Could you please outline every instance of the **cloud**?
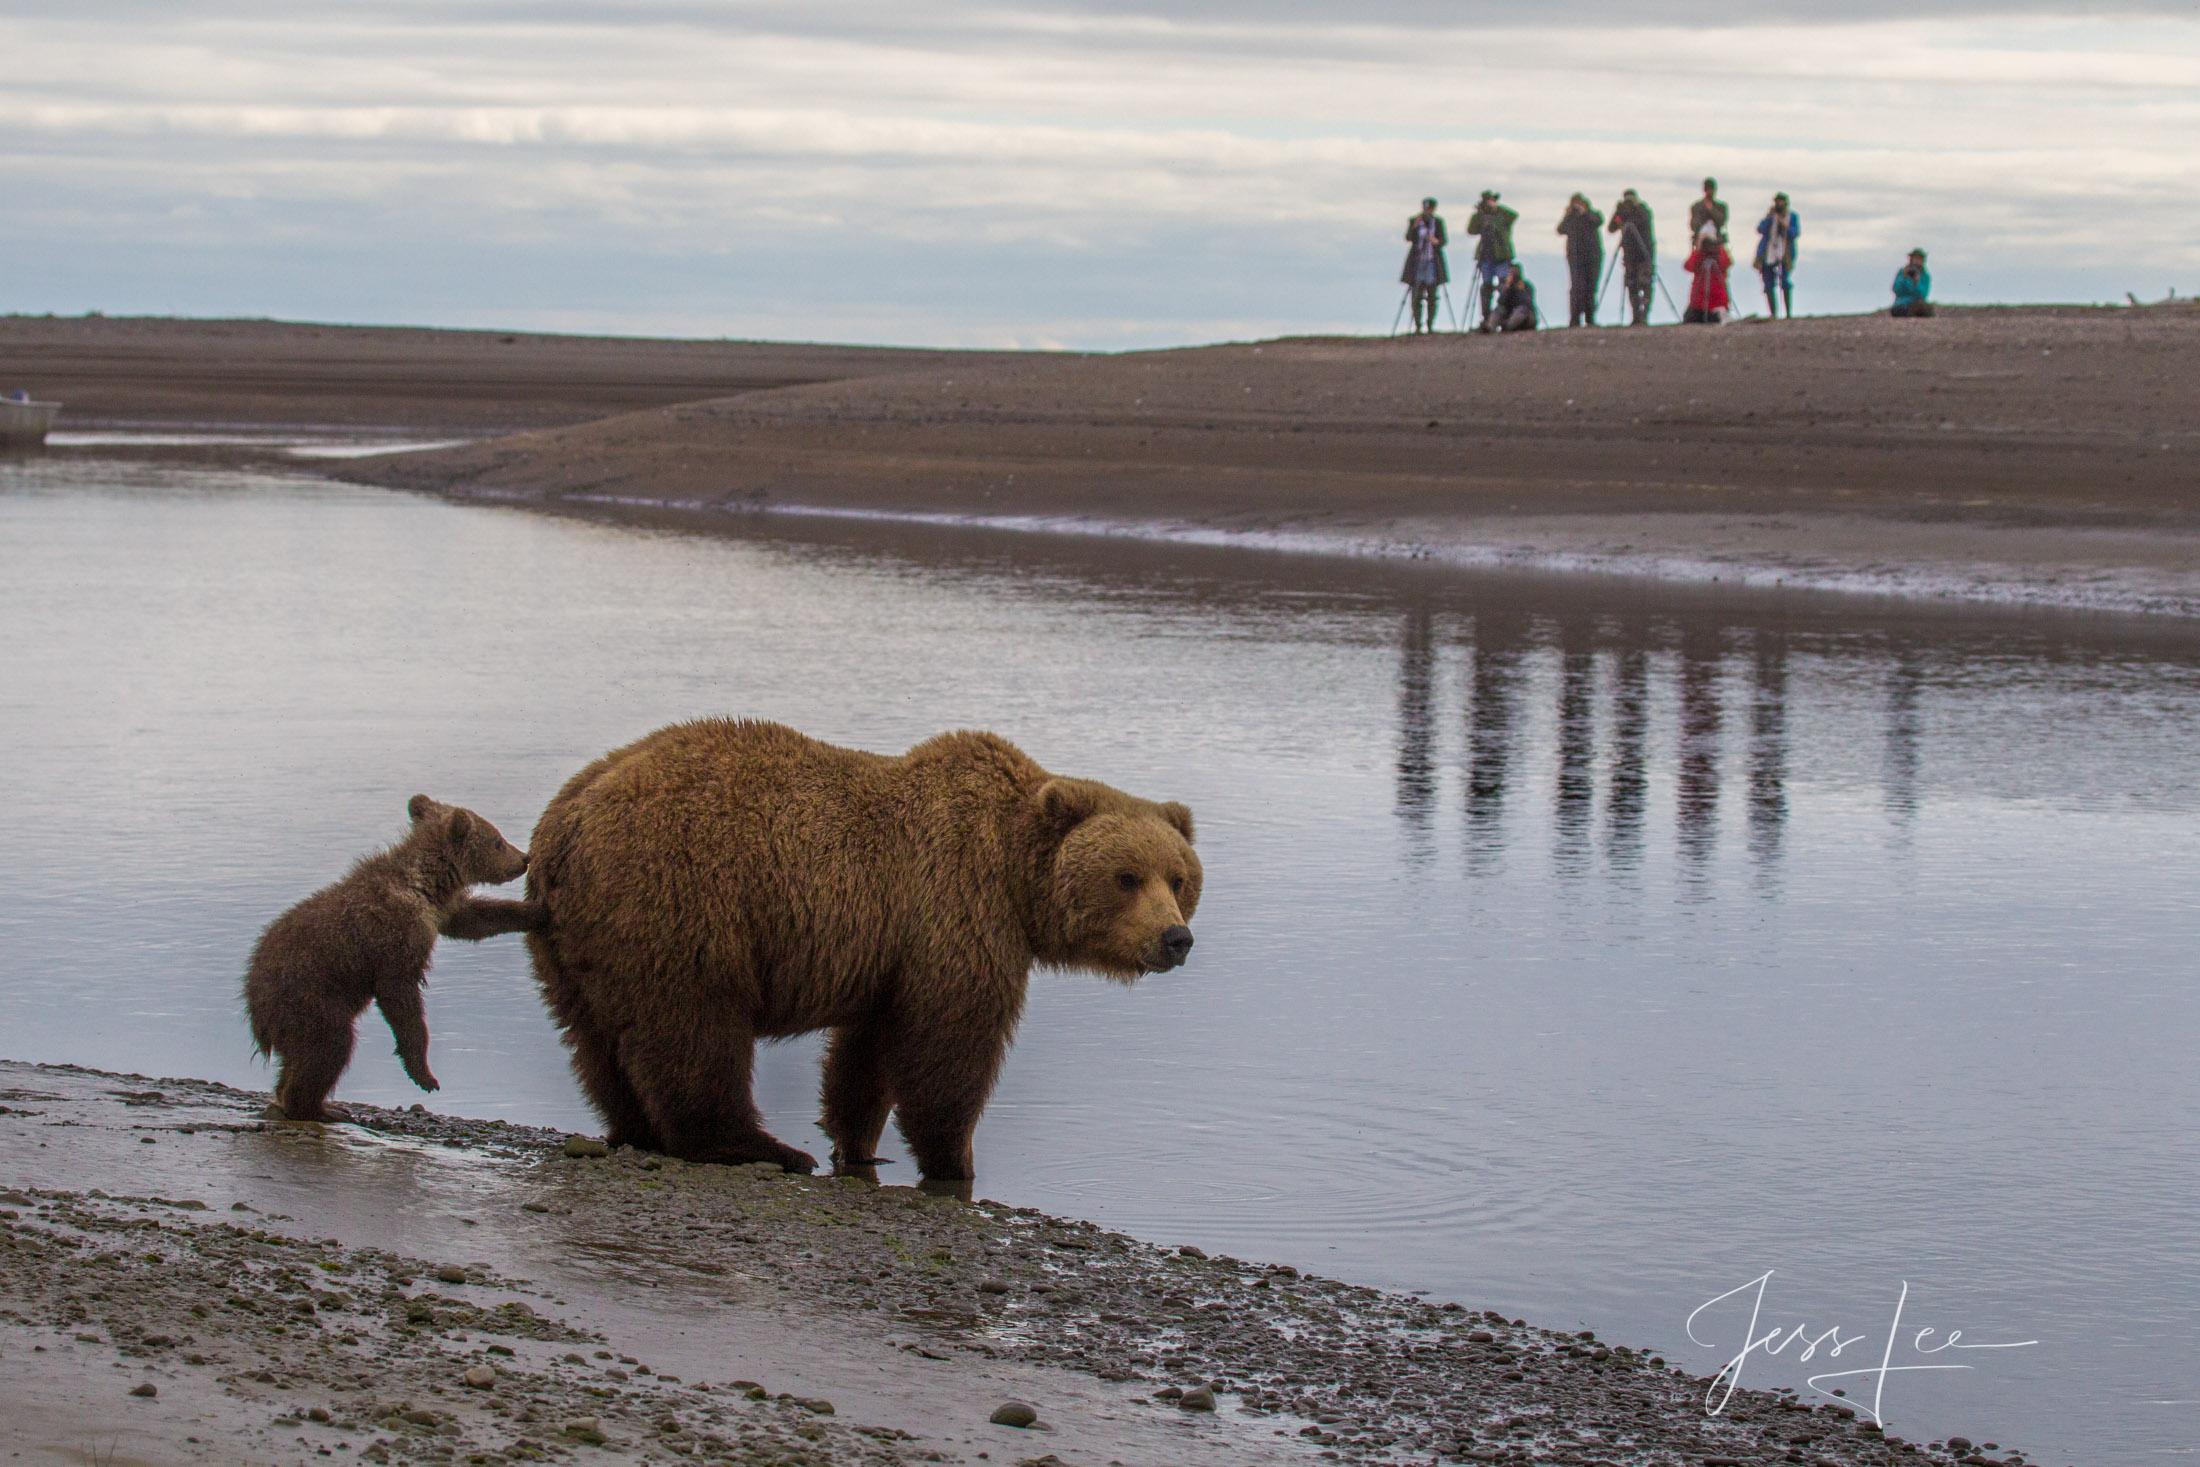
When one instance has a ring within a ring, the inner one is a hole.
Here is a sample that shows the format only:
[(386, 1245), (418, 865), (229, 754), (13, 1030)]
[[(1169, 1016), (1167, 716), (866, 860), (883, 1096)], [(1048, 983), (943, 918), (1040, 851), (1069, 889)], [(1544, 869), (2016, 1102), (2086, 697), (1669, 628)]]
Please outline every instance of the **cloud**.
[(20, 21), (0, 62), (0, 242), (14, 263), (0, 307), (275, 311), (374, 319), (444, 319), (494, 306), (510, 320), (691, 321), (697, 331), (757, 334), (792, 319), (839, 321), (849, 335), (945, 341), (976, 332), (1107, 345), (1346, 323), (1390, 292), (1402, 212), (1431, 189), (1451, 202), (1493, 185), (1523, 209), (1522, 246), (1550, 284), (1558, 209), (1577, 186), (1601, 200), (1638, 185), (1671, 217), (1712, 171), (1746, 218), (1776, 186), (1793, 193), (1806, 221), (1805, 300), (1823, 307), (1877, 304), (1890, 251), (1926, 238), (1948, 295), (2117, 294), (2132, 271), (2151, 294), (2200, 262), (2183, 220), (2200, 174), (2187, 146), (2200, 76), (2200, 25), (2133, 9), (2105, 21), (1996, 5), (1751, 11), (1569, 5), (1502, 11), (1400, 4), (1355, 8), (1186, 4), (1141, 9), (634, 4), (147, 5), (93, 1)]

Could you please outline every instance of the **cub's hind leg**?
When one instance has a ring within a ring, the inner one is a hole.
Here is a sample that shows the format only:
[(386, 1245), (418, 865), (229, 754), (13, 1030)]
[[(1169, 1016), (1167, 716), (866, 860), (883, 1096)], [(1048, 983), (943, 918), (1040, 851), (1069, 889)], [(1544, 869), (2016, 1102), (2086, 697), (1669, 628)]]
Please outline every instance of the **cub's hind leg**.
[(277, 1050), (281, 1065), (275, 1090), (275, 1103), (286, 1120), (326, 1122), (348, 1118), (326, 1103), (348, 1065), (354, 1048), (354, 1025), (349, 1018), (340, 1023), (323, 1023), (312, 1027), (298, 1026), (280, 1039)]

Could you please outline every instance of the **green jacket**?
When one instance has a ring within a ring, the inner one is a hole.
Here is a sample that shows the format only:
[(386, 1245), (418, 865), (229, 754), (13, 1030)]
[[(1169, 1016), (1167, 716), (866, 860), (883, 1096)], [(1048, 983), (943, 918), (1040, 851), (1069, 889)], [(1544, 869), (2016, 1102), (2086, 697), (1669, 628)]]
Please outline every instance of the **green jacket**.
[(1508, 262), (1515, 258), (1511, 234), (1512, 227), (1518, 216), (1517, 211), (1492, 202), (1482, 202), (1466, 225), (1467, 233), (1480, 236), (1476, 251), (1477, 261)]

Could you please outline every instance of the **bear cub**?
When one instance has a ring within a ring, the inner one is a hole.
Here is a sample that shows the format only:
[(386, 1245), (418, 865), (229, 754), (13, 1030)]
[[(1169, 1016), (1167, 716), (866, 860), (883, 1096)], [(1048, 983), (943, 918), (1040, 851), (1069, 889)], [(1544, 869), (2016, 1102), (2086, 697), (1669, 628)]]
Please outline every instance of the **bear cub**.
[(422, 990), (438, 933), (479, 940), (462, 917), (474, 883), (503, 884), (524, 874), (529, 858), (480, 815), (416, 794), (407, 805), (413, 829), (404, 841), (359, 861), (344, 878), (304, 899), (270, 924), (255, 946), (243, 989), (257, 1052), (280, 1059), (274, 1106), (286, 1120), (318, 1122), (341, 1117), (325, 1104), (353, 1054), (355, 1023), (370, 1001), (378, 1005), (396, 1040), (396, 1050), (409, 1077), (426, 1092), (440, 1088), (426, 1061), (428, 1042)]

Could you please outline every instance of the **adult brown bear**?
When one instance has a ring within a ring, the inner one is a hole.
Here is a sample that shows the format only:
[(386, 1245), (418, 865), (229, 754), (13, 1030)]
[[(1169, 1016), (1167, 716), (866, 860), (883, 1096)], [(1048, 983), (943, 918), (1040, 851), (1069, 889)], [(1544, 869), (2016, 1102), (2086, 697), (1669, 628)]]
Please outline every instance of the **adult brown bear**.
[(482, 923), (527, 927), (537, 975), (611, 1141), (709, 1162), (771, 1161), (807, 1173), (815, 1159), (765, 1133), (750, 1091), (755, 1040), (832, 1029), (823, 1075), (823, 1115), (836, 1173), (875, 1176), (875, 1148), (891, 1110), (927, 1183), (964, 1183), (974, 1176), (971, 1138), (1019, 1019), (1033, 964), (1092, 969), (1125, 982), (1184, 962), (1202, 879), (1189, 809), (1050, 774), (1004, 739), (977, 731), (942, 734), (897, 757), (836, 748), (770, 722), (707, 720), (667, 727), (597, 761), (570, 780), (545, 811), (532, 838), (528, 903), (481, 903)]

